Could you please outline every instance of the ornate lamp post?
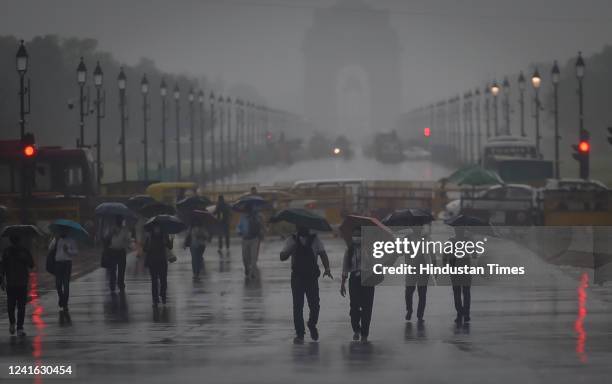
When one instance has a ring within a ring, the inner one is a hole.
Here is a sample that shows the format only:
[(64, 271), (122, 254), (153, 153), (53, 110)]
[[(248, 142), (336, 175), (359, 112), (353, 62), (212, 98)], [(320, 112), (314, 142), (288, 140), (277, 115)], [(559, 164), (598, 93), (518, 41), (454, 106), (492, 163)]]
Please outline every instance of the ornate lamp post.
[(522, 71), (521, 71), (518, 78), (519, 97), (520, 119), (520, 133), (521, 137), (526, 137), (525, 127), (524, 114), (524, 92), (526, 87), (526, 83), (525, 78)]
[[(166, 159), (166, 144), (167, 140), (166, 133), (166, 123), (167, 119), (166, 114), (166, 108), (167, 86), (164, 78), (162, 78), (160, 85), (161, 107), (161, 134), (162, 156), (162, 171), (165, 171), (167, 166)], [(160, 173), (160, 178), (162, 178)]]
[(536, 68), (533, 74), (531, 80), (534, 91), (535, 113), (534, 117), (535, 119), (535, 133), (536, 153), (539, 158), (540, 154), (540, 138), (541, 140), (540, 131), (540, 120), (539, 115), (541, 107), (540, 103), (539, 94), (539, 89), (541, 85), (541, 78), (537, 68)]
[(84, 63), (83, 57), (81, 57), (79, 64), (77, 67), (77, 82), (79, 86), (79, 122), (80, 138), (78, 141), (78, 147), (85, 146), (84, 135), (84, 118), (87, 113), (84, 107), (85, 98), (84, 93), (84, 86), (86, 82), (87, 76), (87, 71), (86, 67)]
[(490, 90), (493, 97), (494, 122), (494, 134), (495, 136), (499, 136), (499, 132), (498, 111), (498, 104), (497, 97), (500, 91), (500, 88), (498, 84), (494, 81), (491, 86)]
[(126, 118), (125, 114), (126, 96), (126, 77), (122, 66), (117, 79), (118, 82), (119, 94), (120, 103), (119, 101), (120, 113), (121, 136), (120, 140), (121, 150), (122, 184), (125, 189), (125, 183), (127, 179), (126, 168), (126, 153), (125, 132), (125, 128)]
[(204, 93), (201, 89), (198, 93), (199, 116), (200, 128), (200, 134), (201, 138), (200, 143), (201, 149), (200, 147), (201, 157), (201, 164), (200, 177), (203, 184), (206, 180), (205, 171), (206, 171), (205, 164), (205, 111), (204, 102), (205, 100)]
[(141, 81), (141, 91), (143, 98), (143, 137), (144, 163), (144, 180), (147, 181), (149, 180), (148, 149), (148, 107), (149, 107), (148, 103), (149, 83), (145, 73)]
[(216, 180), (216, 172), (217, 174), (216, 165), (216, 155), (215, 132), (215, 96), (212, 91), (209, 98), (210, 122), (210, 130), (211, 152), (211, 165), (210, 176), (212, 181), (215, 182)]
[(504, 96), (504, 108), (505, 128), (504, 126), (505, 131), (505, 135), (509, 136), (511, 135), (510, 116), (510, 85), (509, 81), (506, 76), (503, 81), (502, 87)]
[(94, 79), (94, 83), (96, 90), (96, 99), (95, 103), (96, 109), (96, 169), (97, 185), (100, 189), (102, 175), (101, 150), (101, 119), (105, 116), (104, 109), (105, 96), (101, 94), (103, 82), (103, 72), (98, 61), (93, 73)]
[(175, 85), (173, 94), (175, 101), (175, 114), (176, 136), (176, 144), (177, 166), (177, 172), (176, 176), (177, 181), (180, 181), (182, 177), (181, 155), (180, 130), (180, 90), (177, 83)]
[(551, 76), (553, 87), (553, 93), (554, 115), (554, 136), (555, 144), (554, 148), (555, 164), (554, 175), (557, 180), (560, 176), (559, 144), (560, 140), (559, 132), (558, 97), (558, 86), (560, 79), (560, 72), (557, 61), (555, 59), (551, 72)]
[(189, 108), (189, 113), (190, 135), (190, 177), (192, 181), (195, 179), (195, 135), (194, 128), (195, 130), (194, 123), (194, 105), (195, 97), (193, 87), (191, 87), (188, 94)]

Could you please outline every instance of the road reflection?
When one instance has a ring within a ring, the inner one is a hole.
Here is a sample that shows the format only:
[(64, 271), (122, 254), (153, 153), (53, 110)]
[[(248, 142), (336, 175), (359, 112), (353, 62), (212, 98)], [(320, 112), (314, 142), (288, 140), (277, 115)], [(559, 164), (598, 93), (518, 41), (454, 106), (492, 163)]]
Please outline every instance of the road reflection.
[(584, 271), (581, 276), (579, 285), (577, 290), (578, 294), (578, 314), (574, 324), (574, 329), (577, 334), (576, 345), (576, 353), (579, 359), (582, 363), (586, 363), (587, 357), (585, 350), (587, 334), (584, 327), (584, 321), (587, 315), (587, 310), (586, 305), (587, 295), (586, 290), (589, 285), (589, 275)]

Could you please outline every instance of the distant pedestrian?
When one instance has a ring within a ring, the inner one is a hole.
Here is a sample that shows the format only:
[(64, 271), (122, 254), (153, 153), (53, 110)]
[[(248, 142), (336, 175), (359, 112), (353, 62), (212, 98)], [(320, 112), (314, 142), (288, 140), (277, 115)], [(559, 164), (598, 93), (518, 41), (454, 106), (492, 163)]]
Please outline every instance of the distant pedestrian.
[(296, 335), (294, 342), (299, 343), (303, 342), (305, 331), (303, 315), (304, 296), (306, 296), (309, 308), (308, 328), (312, 339), (316, 341), (319, 337), (317, 326), (320, 308), (318, 279), (320, 275), (320, 270), (318, 264), (318, 257), (320, 257), (325, 271), (323, 276), (333, 278), (330, 271), (329, 260), (323, 245), (317, 235), (302, 227), (298, 227), (296, 233), (288, 238), (283, 249), (280, 254), (280, 260), (284, 261), (291, 257), (291, 285), (293, 300), (293, 316)]
[(245, 276), (248, 278), (257, 278), (257, 262), (259, 253), (260, 243), (264, 235), (263, 221), (253, 205), (247, 205), (246, 213), (241, 216), (238, 226), (237, 231), (242, 238), (242, 254)]
[(250, 189), (250, 195), (257, 195), (258, 193), (256, 186), (252, 186)]
[(210, 235), (205, 226), (199, 223), (196, 223), (191, 226), (185, 239), (184, 247), (190, 250), (192, 264), (193, 280), (197, 282), (200, 278), (200, 274), (204, 268), (204, 262), (203, 257), (206, 247), (207, 242), (210, 241)]
[[(458, 325), (470, 323), (471, 289), (472, 278), (471, 275), (451, 275), (451, 281), (456, 314), (455, 323)], [(467, 254), (462, 257), (458, 257), (453, 254), (450, 255), (444, 254), (443, 263), (455, 267), (471, 266), (472, 254)], [(456, 242), (470, 240), (466, 233), (465, 228), (457, 226), (458, 227), (454, 227), (455, 236), (449, 239), (449, 241)]]
[[(17, 331), (18, 336), (25, 336), (26, 334), (23, 329), (25, 316), (25, 308), (27, 300), (29, 275), (30, 271), (34, 266), (33, 258), (29, 250), (21, 244), (21, 238), (18, 236), (10, 236), (10, 244), (4, 251), (0, 260), (0, 286), (6, 290), (7, 298), (7, 305), (9, 321), (9, 331), (12, 336)], [(15, 310), (17, 310), (17, 320), (15, 317)]]
[(225, 244), (226, 250), (229, 250), (230, 241), (229, 234), (229, 230), (231, 218), (231, 208), (226, 202), (223, 195), (219, 195), (218, 198), (214, 213), (216, 217), (220, 223), (221, 231), (218, 238), (218, 251), (221, 252), (223, 247), (223, 243), (225, 239)]
[(68, 236), (68, 231), (64, 226), (59, 230), (59, 234), (54, 237), (49, 246), (49, 251), (55, 253), (55, 261), (54, 265), (55, 279), (55, 283), (58, 296), (58, 304), (60, 312), (68, 313), (68, 306), (71, 274), (72, 270), (72, 259), (78, 255), (78, 248), (75, 240)]
[(169, 236), (163, 233), (159, 225), (155, 225), (152, 230), (149, 236), (147, 236), (144, 249), (145, 253), (145, 265), (149, 270), (151, 278), (151, 287), (153, 306), (157, 307), (161, 298), (162, 305), (167, 303), (167, 279), (168, 257), (168, 253), (173, 247), (173, 243)]
[(348, 246), (343, 259), (343, 270), (340, 294), (344, 297), (346, 294), (346, 280), (349, 279), (350, 316), (353, 333), (353, 340), (367, 343), (368, 339), (373, 306), (374, 294), (375, 290), (374, 286), (366, 286), (362, 285), (361, 276), (361, 229), (355, 229), (352, 234), (352, 244)]
[[(405, 319), (410, 322), (413, 312), (413, 297), (416, 289), (418, 296), (417, 319), (420, 324), (424, 321), (424, 315), (427, 297), (427, 291), (429, 279), (429, 275), (427, 274), (420, 273), (420, 265), (434, 264), (436, 263), (431, 261), (430, 255), (420, 252), (412, 257), (407, 255), (405, 260), (406, 264), (413, 265), (418, 273), (414, 275), (406, 275), (405, 299), (406, 309), (406, 314)], [(423, 226), (419, 225), (410, 226), (414, 240), (415, 241), (419, 241), (424, 238), (423, 230)]]
[(115, 296), (116, 287), (118, 287), (121, 294), (125, 294), (125, 277), (127, 253), (130, 249), (132, 244), (132, 238), (130, 229), (125, 224), (125, 219), (121, 216), (116, 216), (114, 224), (109, 230), (105, 238), (108, 248), (107, 270), (109, 275), (109, 286), (111, 294)]

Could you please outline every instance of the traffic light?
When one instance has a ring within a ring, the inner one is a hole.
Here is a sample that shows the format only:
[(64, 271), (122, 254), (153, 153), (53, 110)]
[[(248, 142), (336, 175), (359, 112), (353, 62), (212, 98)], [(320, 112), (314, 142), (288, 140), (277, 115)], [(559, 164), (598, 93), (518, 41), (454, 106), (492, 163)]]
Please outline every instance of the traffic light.
[(35, 141), (34, 135), (30, 133), (25, 133), (21, 141), (21, 152), (25, 160), (26, 159), (34, 159), (36, 156), (38, 151), (36, 146)]
[(423, 130), (423, 136), (427, 138), (431, 136), (431, 129), (429, 127), (425, 127)]
[(591, 146), (590, 143), (590, 135), (588, 131), (583, 129), (580, 133), (580, 140), (577, 145), (571, 145), (574, 150), (573, 158), (579, 162), (579, 170), (580, 178), (585, 179), (589, 179), (589, 162)]

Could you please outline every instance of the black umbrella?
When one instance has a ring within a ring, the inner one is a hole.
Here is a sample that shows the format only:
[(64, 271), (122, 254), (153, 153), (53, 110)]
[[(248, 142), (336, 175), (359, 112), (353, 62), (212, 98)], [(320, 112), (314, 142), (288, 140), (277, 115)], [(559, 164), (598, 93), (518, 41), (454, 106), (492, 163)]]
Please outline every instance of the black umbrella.
[(331, 231), (332, 229), (326, 219), (307, 210), (295, 208), (289, 208), (281, 211), (270, 218), (270, 222), (273, 223), (284, 221), (291, 223), (295, 225), (318, 231)]
[(152, 231), (155, 226), (159, 226), (162, 232), (168, 234), (176, 234), (181, 232), (186, 229), (186, 225), (175, 216), (162, 214), (164, 215), (158, 215), (150, 219), (145, 223), (144, 228), (149, 231)]
[(251, 208), (259, 209), (271, 207), (270, 206), (269, 202), (260, 196), (256, 195), (248, 195), (241, 198), (236, 202), (232, 205), (232, 209), (240, 212), (244, 212)]
[(110, 216), (112, 217), (117, 216), (121, 216), (125, 218), (132, 218), (136, 216), (134, 214), (125, 204), (116, 202), (106, 202), (102, 203), (95, 208), (95, 214), (98, 216)]
[(433, 215), (429, 212), (422, 209), (414, 208), (409, 209), (404, 209), (395, 211), (390, 214), (383, 219), (382, 223), (388, 226), (406, 226), (425, 225), (431, 223), (434, 219)]
[(146, 205), (157, 202), (154, 198), (149, 195), (136, 195), (129, 198), (126, 203), (126, 206), (130, 209), (137, 212), (141, 209)]
[(192, 196), (183, 199), (179, 201), (176, 205), (178, 210), (182, 211), (205, 210), (209, 206), (213, 204), (209, 198), (201, 196)]
[(458, 215), (445, 221), (445, 224), (455, 227), (467, 227), (465, 229), (471, 232), (476, 233), (483, 235), (490, 236), (498, 236), (494, 230), (488, 222), (476, 217), (464, 215)]
[(144, 205), (139, 211), (140, 214), (148, 218), (160, 215), (173, 215), (177, 212), (172, 206), (155, 201), (155, 202)]
[(44, 235), (37, 226), (31, 225), (12, 225), (4, 228), (0, 237), (8, 237), (15, 236), (22, 237), (20, 236), (31, 237), (41, 237)]

